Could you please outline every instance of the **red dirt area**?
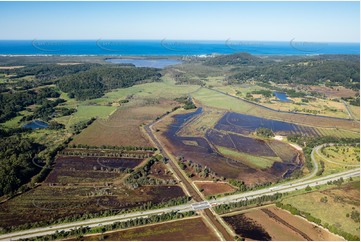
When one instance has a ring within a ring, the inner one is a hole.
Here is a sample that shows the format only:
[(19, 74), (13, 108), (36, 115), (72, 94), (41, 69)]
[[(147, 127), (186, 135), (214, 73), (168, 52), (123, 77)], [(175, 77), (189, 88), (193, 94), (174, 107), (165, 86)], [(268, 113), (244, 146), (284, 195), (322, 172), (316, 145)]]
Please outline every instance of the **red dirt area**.
[(229, 184), (225, 182), (206, 182), (200, 181), (198, 182), (194, 182), (194, 183), (198, 188), (198, 189), (202, 191), (202, 193), (206, 196), (210, 196), (219, 194), (230, 193), (236, 191), (236, 189), (232, 186)]

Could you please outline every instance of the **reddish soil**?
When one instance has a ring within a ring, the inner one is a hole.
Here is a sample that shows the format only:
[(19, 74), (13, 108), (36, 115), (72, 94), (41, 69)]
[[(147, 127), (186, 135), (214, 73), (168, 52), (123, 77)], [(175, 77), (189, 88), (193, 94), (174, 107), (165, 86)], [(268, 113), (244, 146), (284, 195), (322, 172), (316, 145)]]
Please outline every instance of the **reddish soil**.
[(55, 166), (45, 181), (45, 183), (58, 183), (63, 184), (74, 183), (95, 182), (99, 182), (110, 181), (113, 179), (122, 177), (121, 172), (128, 168), (133, 168), (139, 165), (142, 161), (142, 159), (115, 158), (99, 157), (67, 157), (61, 156), (56, 159)]
[(221, 182), (216, 182), (218, 183), (212, 182), (194, 182), (197, 187), (201, 190), (203, 190), (202, 193), (206, 196), (216, 195), (219, 194), (230, 193), (236, 191), (236, 189), (227, 183)]
[[(139, 227), (108, 233), (104, 235), (106, 241), (129, 241), (127, 240), (136, 241), (203, 241), (215, 241), (219, 240), (211, 228), (204, 222), (202, 218), (191, 218), (177, 221)], [(90, 241), (99, 240), (99, 236), (90, 236), (85, 238), (85, 240)], [(198, 231), (195, 233), (194, 231)]]
[[(226, 217), (224, 217), (226, 221), (230, 223), (236, 232), (236, 233), (249, 239), (259, 239), (258, 237), (263, 234), (267, 234), (269, 236), (268, 240), (286, 240), (290, 241), (299, 240), (297, 241), (306, 240), (314, 240), (318, 241), (331, 240), (342, 240), (341, 238), (333, 234), (322, 228), (315, 225), (300, 217), (292, 215), (288, 212), (273, 206), (269, 206), (258, 209), (253, 209), (244, 213)], [(249, 231), (247, 226), (244, 225), (245, 221), (249, 221), (258, 226), (258, 230), (262, 232), (254, 234), (254, 231)]]

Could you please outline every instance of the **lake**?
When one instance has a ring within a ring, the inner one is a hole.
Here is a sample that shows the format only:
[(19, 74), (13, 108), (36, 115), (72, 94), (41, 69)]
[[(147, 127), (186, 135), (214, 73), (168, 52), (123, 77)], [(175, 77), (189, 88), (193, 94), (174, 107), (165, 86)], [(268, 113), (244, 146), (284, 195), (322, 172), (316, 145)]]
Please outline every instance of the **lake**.
[(287, 93), (279, 92), (273, 92), (273, 94), (280, 100), (278, 101), (285, 102), (291, 102), (291, 100), (289, 100), (286, 94)]
[(163, 68), (168, 66), (178, 64), (183, 62), (179, 60), (169, 59), (120, 59), (112, 58), (110, 59), (106, 59), (106, 61), (111, 63), (118, 64), (133, 64), (137, 67), (144, 67), (159, 68)]
[(22, 126), (22, 128), (31, 129), (38, 129), (47, 128), (49, 125), (46, 123), (40, 120), (35, 120)]

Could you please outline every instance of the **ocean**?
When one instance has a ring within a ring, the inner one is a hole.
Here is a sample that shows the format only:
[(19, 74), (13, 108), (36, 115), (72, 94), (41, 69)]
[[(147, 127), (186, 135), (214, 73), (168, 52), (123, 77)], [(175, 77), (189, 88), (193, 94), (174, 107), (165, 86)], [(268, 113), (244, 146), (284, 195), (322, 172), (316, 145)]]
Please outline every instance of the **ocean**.
[(100, 39), (96, 40), (36, 40), (0, 40), (0, 55), (88, 55), (141, 56), (176, 56), (199, 55), (222, 54), (229, 54), (239, 52), (246, 52), (257, 55), (307, 55), (330, 54), (360, 54), (360, 43), (333, 43), (307, 42), (294, 40), (281, 42), (261, 41), (238, 41), (229, 39), (224, 41), (201, 41), (169, 40), (165, 39), (161, 40), (104, 40)]

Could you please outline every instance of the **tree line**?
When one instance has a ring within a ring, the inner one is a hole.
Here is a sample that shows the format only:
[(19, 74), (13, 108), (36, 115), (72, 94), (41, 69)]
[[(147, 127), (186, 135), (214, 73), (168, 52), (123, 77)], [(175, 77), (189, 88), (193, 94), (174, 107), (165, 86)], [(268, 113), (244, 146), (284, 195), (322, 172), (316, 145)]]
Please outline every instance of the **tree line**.
[(291, 214), (301, 216), (305, 218), (309, 221), (317, 224), (326, 228), (331, 232), (339, 235), (350, 241), (359, 241), (360, 239), (359, 237), (346, 232), (341, 229), (333, 224), (331, 225), (327, 223), (323, 223), (320, 219), (313, 216), (309, 213), (307, 212), (301, 211), (295, 207), (289, 204), (284, 204), (280, 202), (277, 202), (276, 205), (278, 207), (289, 211)]
[(173, 212), (165, 213), (157, 215), (151, 215), (147, 217), (131, 219), (126, 221), (112, 223), (114, 224), (100, 226), (91, 228), (89, 227), (81, 227), (73, 230), (67, 231), (61, 230), (63, 231), (58, 231), (54, 234), (48, 235), (27, 239), (25, 240), (48, 241), (60, 240), (71, 237), (78, 239), (82, 239), (84, 235), (99, 233), (103, 234), (99, 236), (98, 240), (104, 240), (106, 236), (102, 233), (119, 229), (124, 229), (132, 227), (139, 226), (156, 223), (178, 219), (188, 217), (195, 215), (195, 211), (189, 211), (187, 212)]
[(159, 69), (142, 67), (138, 68), (134, 67), (120, 67), (116, 68), (106, 65), (102, 66), (96, 67), (86, 71), (64, 76), (58, 79), (57, 83), (60, 89), (68, 94), (70, 98), (74, 98), (78, 100), (84, 100), (97, 98), (103, 96), (105, 92), (118, 88), (124, 88), (132, 86), (136, 84), (153, 81), (158, 81), (161, 76)]

